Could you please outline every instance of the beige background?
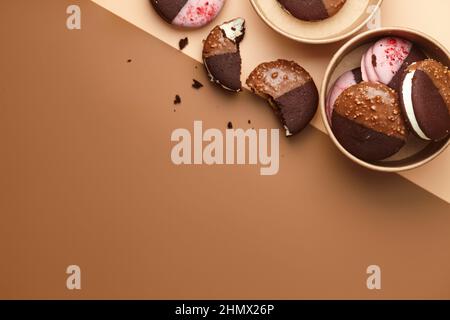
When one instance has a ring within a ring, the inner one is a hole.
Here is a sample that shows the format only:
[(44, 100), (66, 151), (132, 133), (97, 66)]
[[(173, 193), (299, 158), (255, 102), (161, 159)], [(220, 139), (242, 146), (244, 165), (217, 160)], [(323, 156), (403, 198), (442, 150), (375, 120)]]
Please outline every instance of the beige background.
[[(249, 166), (177, 167), (170, 162), (170, 133), (176, 128), (191, 128), (193, 120), (203, 120), (205, 127), (225, 128), (229, 120), (237, 127), (274, 128), (279, 124), (264, 102), (250, 94), (230, 95), (209, 84), (202, 66), (195, 60), (89, 1), (75, 1), (82, 6), (83, 24), (82, 31), (68, 31), (65, 27), (65, 8), (74, 1), (48, 0), (42, 2), (19, 0), (0, 4), (0, 31), (4, 49), (0, 52), (1, 88), (0, 144), (3, 150), (0, 165), (0, 253), (0, 298), (132, 298), (145, 299), (214, 298), (287, 299), (316, 298), (450, 298), (449, 204), (398, 175), (372, 172), (357, 166), (346, 159), (320, 130), (310, 127), (296, 138), (281, 140), (281, 170), (276, 177), (260, 177), (258, 168)], [(367, 291), (365, 270), (370, 263), (382, 266), (382, 291)], [(67, 291), (65, 268), (75, 263), (82, 268), (82, 291)], [(200, 80), (206, 86), (198, 91), (191, 89), (192, 77)], [(178, 92), (184, 102), (174, 110), (173, 99)]]
[[(247, 22), (247, 37), (241, 44), (243, 60), (243, 77), (247, 76), (255, 66), (261, 62), (281, 58), (293, 59), (303, 65), (312, 74), (318, 86), (320, 85), (329, 61), (342, 43), (316, 46), (300, 44), (288, 39), (284, 38), (268, 27), (264, 23), (256, 14), (248, 0), (229, 0), (217, 21), (226, 21), (238, 16), (244, 17)], [(450, 34), (445, 31), (448, 27), (448, 12), (450, 12), (450, 0), (385, 0), (382, 7), (382, 26), (399, 26), (413, 28), (424, 32), (435, 38), (448, 48), (450, 44)], [(194, 31), (185, 31), (173, 28), (169, 25), (163, 23), (151, 8), (148, 0), (91, 0), (172, 46), (177, 48), (179, 39), (188, 35), (192, 44), (182, 52), (201, 62), (202, 39), (205, 39), (210, 29), (209, 27)], [(426, 167), (400, 174), (406, 178), (445, 200), (450, 203), (450, 149)], [(325, 132), (319, 113), (311, 123), (317, 128)], [(432, 16), (423, 16), (432, 10)]]

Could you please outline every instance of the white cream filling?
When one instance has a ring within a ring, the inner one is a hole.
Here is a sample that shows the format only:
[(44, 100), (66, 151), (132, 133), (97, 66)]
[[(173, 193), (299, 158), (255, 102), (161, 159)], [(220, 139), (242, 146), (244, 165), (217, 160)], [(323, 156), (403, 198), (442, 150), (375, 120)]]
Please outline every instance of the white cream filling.
[(293, 135), (290, 131), (288, 127), (285, 125), (284, 128), (286, 132), (286, 137), (289, 137)]
[(244, 30), (243, 26), (245, 21), (243, 18), (237, 18), (227, 23), (221, 24), (220, 29), (224, 32), (226, 37), (232, 41), (235, 42), (237, 41), (235, 40), (244, 34)]
[(422, 130), (420, 127), (416, 117), (413, 105), (412, 96), (412, 90), (413, 78), (416, 71), (408, 72), (402, 84), (402, 94), (403, 102), (406, 113), (407, 119), (408, 117), (409, 122), (413, 129), (422, 139), (427, 140), (431, 140)]

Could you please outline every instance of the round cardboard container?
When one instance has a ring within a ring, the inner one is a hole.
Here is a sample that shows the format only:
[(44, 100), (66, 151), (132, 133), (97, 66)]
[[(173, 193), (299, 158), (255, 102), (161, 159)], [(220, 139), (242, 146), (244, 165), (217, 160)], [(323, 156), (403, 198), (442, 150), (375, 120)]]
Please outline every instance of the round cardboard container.
[(382, 4), (383, 0), (348, 0), (341, 10), (334, 16), (322, 21), (312, 22), (301, 21), (290, 14), (281, 6), (277, 0), (250, 0), (250, 1), (257, 13), (265, 23), (277, 32), (287, 37), (297, 41), (305, 43), (318, 44), (333, 43), (347, 38), (363, 28), (374, 16)]
[(406, 145), (401, 149), (399, 153), (388, 159), (376, 162), (366, 162), (354, 156), (344, 149), (333, 134), (326, 115), (326, 98), (329, 91), (335, 80), (345, 72), (351, 70), (360, 66), (362, 55), (368, 48), (380, 38), (392, 36), (403, 38), (411, 41), (418, 46), (430, 57), (450, 67), (450, 55), (448, 50), (438, 42), (427, 35), (415, 30), (393, 27), (395, 28), (383, 28), (365, 32), (357, 36), (345, 44), (333, 57), (326, 71), (321, 90), (320, 97), (320, 106), (322, 119), (329, 135), (336, 146), (349, 158), (353, 161), (369, 169), (386, 172), (397, 172), (409, 170), (422, 166), (431, 161), (445, 150), (450, 143), (450, 137), (442, 141), (436, 142), (423, 141), (411, 134)]

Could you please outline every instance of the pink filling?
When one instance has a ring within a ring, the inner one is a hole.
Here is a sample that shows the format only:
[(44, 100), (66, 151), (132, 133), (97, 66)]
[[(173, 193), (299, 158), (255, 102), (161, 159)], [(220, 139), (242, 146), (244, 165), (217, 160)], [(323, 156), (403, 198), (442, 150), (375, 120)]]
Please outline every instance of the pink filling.
[(189, 0), (175, 18), (172, 22), (173, 24), (184, 27), (195, 28), (203, 26), (207, 24), (213, 20), (218, 14), (222, 8), (224, 4), (225, 0)]

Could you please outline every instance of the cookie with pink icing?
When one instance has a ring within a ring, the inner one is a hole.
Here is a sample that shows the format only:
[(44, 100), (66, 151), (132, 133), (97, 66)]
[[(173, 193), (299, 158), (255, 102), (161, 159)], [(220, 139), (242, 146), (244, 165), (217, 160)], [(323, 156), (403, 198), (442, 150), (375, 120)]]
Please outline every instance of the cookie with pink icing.
[(369, 48), (367, 52), (363, 55), (362, 60), (363, 58), (361, 65), (361, 70), (363, 77), (363, 79), (367, 79), (364, 81), (376, 82), (380, 82), (379, 78), (375, 70), (373, 61), (374, 57), (373, 52), (373, 48)]
[(216, 18), (223, 7), (225, 0), (149, 0), (158, 14), (167, 22), (180, 27), (189, 28), (199, 28), (206, 25)]
[(331, 88), (328, 94), (326, 104), (326, 112), (328, 120), (330, 125), (332, 124), (332, 115), (334, 107), (336, 101), (343, 91), (352, 86), (361, 82), (362, 82), (362, 76), (360, 67), (352, 70), (345, 73), (338, 78)]
[(421, 49), (409, 41), (400, 38), (392, 37), (379, 39), (369, 50), (363, 55), (361, 65), (363, 80), (370, 82), (379, 82), (387, 85), (395, 90), (399, 90), (400, 81), (407, 67), (413, 63), (419, 61), (426, 59), (426, 56)]

